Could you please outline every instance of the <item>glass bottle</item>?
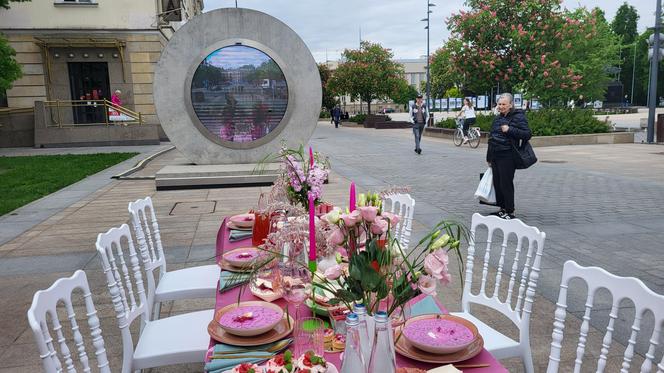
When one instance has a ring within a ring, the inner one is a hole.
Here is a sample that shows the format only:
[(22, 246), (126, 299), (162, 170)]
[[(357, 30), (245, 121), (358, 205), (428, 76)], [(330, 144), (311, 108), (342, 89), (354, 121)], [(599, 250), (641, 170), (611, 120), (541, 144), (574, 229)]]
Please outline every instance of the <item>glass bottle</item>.
[(371, 355), (371, 348), (373, 344), (373, 329), (370, 333), (367, 311), (365, 305), (360, 303), (361, 304), (355, 304), (353, 311), (358, 317), (359, 324), (358, 331), (359, 329), (360, 347), (361, 351), (364, 358), (364, 361), (368, 363)]
[(367, 373), (365, 361), (360, 349), (359, 318), (355, 313), (349, 313), (346, 317), (345, 326), (346, 324), (346, 340), (343, 360), (341, 368), (341, 373)]
[(376, 313), (375, 317), (375, 336), (368, 369), (368, 373), (395, 373), (396, 367), (395, 353), (390, 323), (386, 312), (381, 311)]

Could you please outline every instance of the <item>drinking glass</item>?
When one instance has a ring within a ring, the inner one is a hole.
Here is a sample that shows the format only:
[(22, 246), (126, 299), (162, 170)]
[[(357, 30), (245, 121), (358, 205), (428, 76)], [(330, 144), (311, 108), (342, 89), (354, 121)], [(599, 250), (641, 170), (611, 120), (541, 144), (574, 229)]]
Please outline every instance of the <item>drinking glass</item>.
[(284, 298), (287, 302), (295, 307), (295, 317), (296, 325), (299, 318), (299, 310), (300, 306), (305, 300), (311, 296), (313, 287), (312, 282), (312, 275), (308, 268), (299, 263), (288, 261), (279, 263), (280, 280)]
[(256, 247), (263, 244), (268, 235), (270, 222), (269, 215), (267, 212), (258, 212), (258, 211), (254, 213), (255, 217), (254, 225), (252, 231), (252, 245)]
[(294, 335), (294, 356), (298, 357), (311, 349), (316, 355), (323, 356), (324, 352), (324, 336), (325, 324), (323, 320), (313, 317), (307, 317), (299, 320), (296, 324)]

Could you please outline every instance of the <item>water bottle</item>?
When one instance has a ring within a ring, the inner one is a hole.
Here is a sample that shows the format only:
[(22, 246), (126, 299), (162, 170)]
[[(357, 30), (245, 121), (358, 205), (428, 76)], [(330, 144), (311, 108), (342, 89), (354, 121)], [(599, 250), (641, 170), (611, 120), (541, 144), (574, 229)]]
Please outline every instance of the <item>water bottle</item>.
[(365, 361), (360, 349), (359, 318), (355, 313), (349, 313), (346, 317), (345, 326), (346, 324), (346, 340), (343, 360), (341, 368), (341, 373), (367, 373)]
[(395, 353), (389, 318), (386, 312), (381, 311), (376, 313), (375, 318), (375, 336), (369, 363), (368, 373), (395, 373), (396, 367)]
[(366, 307), (362, 304), (355, 304), (353, 312), (357, 315), (359, 323), (358, 332), (359, 330), (360, 343), (360, 347), (365, 363), (369, 361), (371, 354), (371, 350), (373, 343), (373, 329), (370, 334), (369, 325), (367, 312)]

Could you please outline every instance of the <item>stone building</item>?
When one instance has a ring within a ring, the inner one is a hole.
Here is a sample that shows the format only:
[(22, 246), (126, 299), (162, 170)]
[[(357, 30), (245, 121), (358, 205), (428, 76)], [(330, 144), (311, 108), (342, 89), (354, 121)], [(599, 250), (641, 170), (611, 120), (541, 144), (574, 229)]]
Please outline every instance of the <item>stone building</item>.
[[(17, 53), (16, 59), (22, 65), (23, 77), (14, 83), (12, 88), (6, 91), (1, 103), (16, 109), (33, 107), (36, 101), (110, 99), (112, 92), (119, 89), (124, 107), (141, 113), (146, 124), (158, 124), (152, 97), (153, 73), (161, 52), (171, 35), (188, 20), (202, 12), (204, 0), (34, 0), (29, 2), (10, 3), (10, 10), (0, 9), (0, 31), (8, 40)], [(79, 113), (74, 109), (68, 114), (72, 123), (84, 123), (91, 120), (90, 116)]]

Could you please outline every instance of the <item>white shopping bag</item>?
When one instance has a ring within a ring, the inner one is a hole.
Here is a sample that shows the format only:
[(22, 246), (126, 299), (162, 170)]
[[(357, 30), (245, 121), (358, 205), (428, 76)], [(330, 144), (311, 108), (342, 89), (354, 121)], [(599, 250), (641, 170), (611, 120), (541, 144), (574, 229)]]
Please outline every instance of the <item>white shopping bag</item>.
[(496, 204), (495, 191), (492, 180), (492, 170), (490, 166), (484, 174), (482, 178), (474, 195), (474, 197), (486, 203)]

